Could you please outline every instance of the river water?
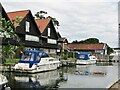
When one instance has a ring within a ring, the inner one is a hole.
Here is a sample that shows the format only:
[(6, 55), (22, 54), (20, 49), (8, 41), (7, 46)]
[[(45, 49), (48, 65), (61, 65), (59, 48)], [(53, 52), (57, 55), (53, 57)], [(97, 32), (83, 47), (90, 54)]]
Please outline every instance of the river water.
[(118, 80), (118, 63), (97, 63), (99, 64), (91, 65), (79, 65), (68, 67), (62, 67), (59, 69), (52, 71), (39, 73), (33, 74), (16, 73), (14, 72), (4, 72), (3, 75), (5, 75), (9, 81), (8, 84), (12, 89), (13, 90), (22, 90), (24, 88), (28, 88), (33, 90), (37, 88), (46, 89), (52, 89), (67, 88), (107, 88), (109, 87)]

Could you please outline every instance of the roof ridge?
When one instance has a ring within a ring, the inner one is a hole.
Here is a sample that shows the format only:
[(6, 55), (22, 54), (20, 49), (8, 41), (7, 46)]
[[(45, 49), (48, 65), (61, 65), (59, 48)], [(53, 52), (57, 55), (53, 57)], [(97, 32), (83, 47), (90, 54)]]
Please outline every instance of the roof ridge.
[[(71, 44), (82, 44), (82, 43), (68, 43)], [(98, 44), (106, 44), (104, 43), (95, 43)], [(84, 44), (86, 43), (83, 43), (83, 45)], [(93, 42), (93, 44), (94, 44), (94, 43)]]

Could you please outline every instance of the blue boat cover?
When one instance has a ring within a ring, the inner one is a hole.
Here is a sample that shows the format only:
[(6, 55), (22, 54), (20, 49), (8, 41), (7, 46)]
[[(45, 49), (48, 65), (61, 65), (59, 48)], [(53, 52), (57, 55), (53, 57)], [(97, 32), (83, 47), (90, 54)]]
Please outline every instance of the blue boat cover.
[[(30, 60), (32, 56), (31, 54), (29, 60), (24, 60), (20, 59), (19, 62), (20, 63), (29, 63), (29, 68), (31, 68), (33, 64), (35, 64), (39, 63), (42, 57), (48, 57), (48, 54), (44, 52), (41, 50), (27, 50), (22, 53), (32, 53), (34, 56), (33, 60)], [(40, 59), (38, 60), (37, 61), (37, 57), (38, 55)]]
[(89, 60), (89, 56), (90, 52), (80, 52), (77, 56), (77, 60)]

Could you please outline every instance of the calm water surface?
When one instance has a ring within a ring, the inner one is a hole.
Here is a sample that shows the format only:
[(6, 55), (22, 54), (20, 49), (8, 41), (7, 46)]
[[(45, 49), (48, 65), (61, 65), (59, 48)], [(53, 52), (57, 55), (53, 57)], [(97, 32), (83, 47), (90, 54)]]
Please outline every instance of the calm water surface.
[(38, 88), (50, 89), (65, 88), (107, 88), (111, 86), (112, 84), (118, 80), (118, 63), (99, 63), (95, 65), (78, 65), (70, 67), (63, 67), (57, 70), (46, 72), (39, 73), (33, 74), (26, 74), (20, 73), (6, 72), (2, 73), (7, 77), (9, 81), (9, 85), (12, 89), (15, 88), (17, 88), (13, 90), (21, 90), (23, 88), (29, 88), (33, 89)]

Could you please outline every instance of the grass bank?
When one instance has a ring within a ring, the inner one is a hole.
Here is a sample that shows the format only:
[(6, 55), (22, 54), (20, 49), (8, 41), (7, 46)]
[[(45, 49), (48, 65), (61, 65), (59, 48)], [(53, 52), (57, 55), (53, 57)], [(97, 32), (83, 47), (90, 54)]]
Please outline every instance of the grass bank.
[(6, 59), (4, 64), (13, 64), (18, 62), (20, 60), (18, 59), (10, 59), (8, 58)]

